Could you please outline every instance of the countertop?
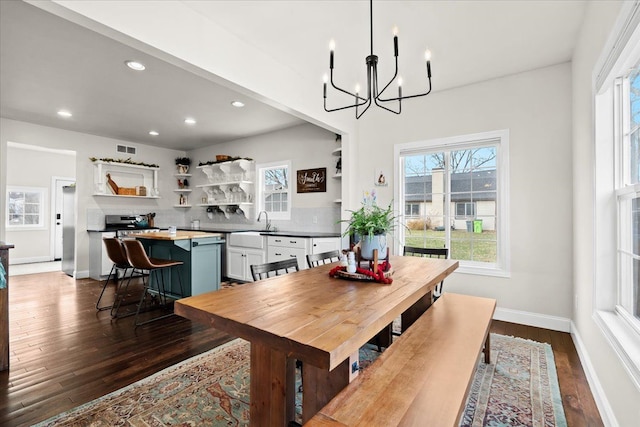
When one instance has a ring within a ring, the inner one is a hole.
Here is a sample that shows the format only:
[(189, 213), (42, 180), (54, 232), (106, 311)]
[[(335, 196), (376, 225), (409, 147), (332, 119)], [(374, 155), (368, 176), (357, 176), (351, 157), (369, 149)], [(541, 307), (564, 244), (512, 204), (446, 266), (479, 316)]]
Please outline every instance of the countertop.
[(174, 234), (164, 231), (148, 233), (130, 233), (127, 237), (132, 237), (137, 238), (159, 240), (166, 240), (170, 241), (175, 240), (182, 240), (199, 238), (214, 237), (222, 237), (221, 233), (213, 233), (202, 231), (191, 231), (179, 230)]
[[(300, 238), (328, 238), (341, 237), (340, 232), (325, 232), (303, 231), (270, 231), (251, 229), (250, 228), (244, 229), (226, 229), (208, 226), (202, 227), (202, 226), (198, 229), (193, 229), (189, 227), (178, 227), (178, 230), (183, 231), (196, 231), (212, 233), (227, 233), (251, 231), (255, 231), (260, 232), (261, 235), (270, 236), (297, 237)], [(97, 228), (93, 229), (87, 229), (87, 232), (113, 232), (113, 229), (100, 229)], [(169, 227), (164, 227), (160, 226), (159, 228), (165, 230)], [(150, 234), (159, 234), (157, 233), (147, 233)]]
[[(249, 231), (256, 231), (265, 236), (279, 236), (288, 237), (311, 238), (326, 238), (341, 237), (340, 232), (324, 232), (302, 231), (270, 231), (251, 229), (236, 229), (238, 230), (223, 229), (212, 227), (201, 227), (197, 231), (202, 231), (220, 233), (229, 233)], [(188, 227), (179, 227), (178, 230), (190, 231), (192, 229)]]

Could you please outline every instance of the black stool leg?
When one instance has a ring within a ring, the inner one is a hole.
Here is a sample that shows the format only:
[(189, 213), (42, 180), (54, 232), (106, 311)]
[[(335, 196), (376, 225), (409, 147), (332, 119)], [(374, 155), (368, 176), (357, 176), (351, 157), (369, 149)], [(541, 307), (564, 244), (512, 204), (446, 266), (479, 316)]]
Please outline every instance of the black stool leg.
[(117, 268), (115, 264), (113, 264), (113, 265), (110, 272), (108, 277), (102, 289), (98, 299), (96, 303), (96, 309), (99, 311), (110, 309), (114, 306), (113, 305), (100, 307), (100, 302), (111, 278), (114, 274), (115, 274), (117, 278)]

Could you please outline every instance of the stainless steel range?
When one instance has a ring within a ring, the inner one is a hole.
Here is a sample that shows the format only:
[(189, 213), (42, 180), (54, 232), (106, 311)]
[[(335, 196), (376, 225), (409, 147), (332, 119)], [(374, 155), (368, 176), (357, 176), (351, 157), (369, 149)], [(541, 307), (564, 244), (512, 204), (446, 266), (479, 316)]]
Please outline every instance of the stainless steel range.
[(105, 215), (105, 230), (111, 231), (115, 231), (117, 237), (124, 237), (132, 233), (149, 232), (155, 232), (160, 231), (160, 227), (153, 227), (149, 225), (148, 216), (146, 215)]

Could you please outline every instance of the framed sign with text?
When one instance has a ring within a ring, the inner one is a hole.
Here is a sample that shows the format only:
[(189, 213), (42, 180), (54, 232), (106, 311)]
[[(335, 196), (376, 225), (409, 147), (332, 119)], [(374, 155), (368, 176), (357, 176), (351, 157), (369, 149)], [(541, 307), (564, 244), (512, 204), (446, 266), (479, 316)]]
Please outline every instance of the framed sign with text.
[(297, 193), (322, 192), (326, 192), (326, 168), (318, 168), (314, 169), (297, 170)]

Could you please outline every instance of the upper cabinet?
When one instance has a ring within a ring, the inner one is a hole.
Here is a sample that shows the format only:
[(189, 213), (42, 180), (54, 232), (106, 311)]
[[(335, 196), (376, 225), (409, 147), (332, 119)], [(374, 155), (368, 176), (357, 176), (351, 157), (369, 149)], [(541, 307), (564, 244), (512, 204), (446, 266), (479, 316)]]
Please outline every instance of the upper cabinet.
[(159, 167), (155, 167), (117, 162), (109, 162), (97, 160), (93, 162), (94, 168), (94, 196), (129, 197), (159, 198), (158, 187), (158, 175)]

